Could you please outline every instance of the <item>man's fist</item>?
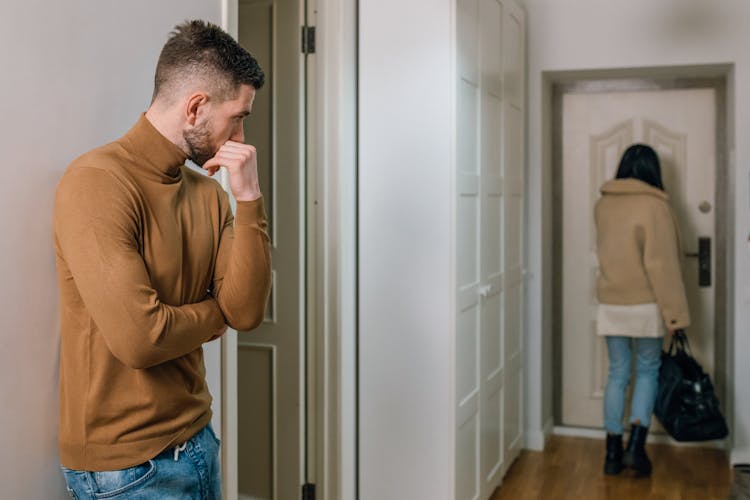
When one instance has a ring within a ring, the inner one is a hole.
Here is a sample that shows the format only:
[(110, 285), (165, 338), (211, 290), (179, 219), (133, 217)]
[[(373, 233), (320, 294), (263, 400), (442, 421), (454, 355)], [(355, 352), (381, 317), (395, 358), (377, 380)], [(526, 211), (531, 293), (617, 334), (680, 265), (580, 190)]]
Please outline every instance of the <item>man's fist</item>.
[(215, 156), (207, 161), (203, 167), (210, 175), (214, 175), (222, 166), (228, 168), (231, 192), (237, 201), (250, 201), (260, 198), (261, 194), (258, 181), (257, 166), (257, 154), (254, 146), (228, 140), (217, 152)]

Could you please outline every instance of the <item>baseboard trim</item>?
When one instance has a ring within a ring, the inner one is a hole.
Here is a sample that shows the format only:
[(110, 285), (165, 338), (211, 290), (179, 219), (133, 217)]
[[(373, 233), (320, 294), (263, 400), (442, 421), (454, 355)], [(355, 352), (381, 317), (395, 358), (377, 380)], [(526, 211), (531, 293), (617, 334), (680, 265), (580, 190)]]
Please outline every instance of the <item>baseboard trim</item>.
[(746, 448), (741, 449), (735, 449), (731, 451), (730, 457), (730, 461), (732, 465), (741, 464), (750, 464), (750, 449)]
[(241, 494), (238, 494), (238, 500), (268, 500), (263, 498), (243, 494), (239, 493)]
[(597, 429), (563, 426), (554, 426), (552, 433), (555, 436), (562, 436), (577, 437), (595, 439), (604, 439), (606, 432), (602, 430)]
[(542, 429), (531, 431), (526, 433), (524, 441), (524, 448), (535, 451), (543, 451), (554, 427), (552, 418), (549, 418)]
[[(692, 447), (697, 448), (720, 449), (727, 450), (726, 440), (720, 440), (700, 442), (679, 442), (664, 434), (649, 434), (646, 442), (657, 444), (667, 444), (678, 447)], [(563, 426), (554, 426), (553, 435), (560, 436), (578, 437), (605, 440), (606, 433), (603, 429), (598, 429)]]
[(538, 451), (544, 451), (545, 439), (543, 430), (536, 430), (534, 431), (530, 431), (526, 433), (524, 443), (524, 448), (529, 450)]

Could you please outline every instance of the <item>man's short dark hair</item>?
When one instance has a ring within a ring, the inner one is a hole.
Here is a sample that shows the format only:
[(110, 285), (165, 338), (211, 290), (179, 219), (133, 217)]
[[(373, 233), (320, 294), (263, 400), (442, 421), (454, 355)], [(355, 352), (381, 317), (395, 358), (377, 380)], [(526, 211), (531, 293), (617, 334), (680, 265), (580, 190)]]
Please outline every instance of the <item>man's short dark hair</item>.
[(207, 91), (213, 93), (213, 97), (223, 100), (234, 98), (240, 85), (250, 85), (257, 90), (263, 86), (265, 77), (263, 72), (255, 58), (243, 48), (228, 34), (216, 25), (200, 20), (190, 20), (176, 26), (162, 50), (156, 68), (153, 99), (172, 94), (181, 83), (197, 79), (208, 84)]

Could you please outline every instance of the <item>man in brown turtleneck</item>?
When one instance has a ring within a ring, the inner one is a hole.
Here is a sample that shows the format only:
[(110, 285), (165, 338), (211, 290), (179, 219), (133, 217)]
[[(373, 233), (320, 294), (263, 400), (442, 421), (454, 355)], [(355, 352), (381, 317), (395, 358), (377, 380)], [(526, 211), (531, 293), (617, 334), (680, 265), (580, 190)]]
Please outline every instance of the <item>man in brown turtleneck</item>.
[[(154, 96), (150, 108), (121, 139), (80, 156), (68, 167), (57, 188), (54, 211), (54, 240), (59, 281), (61, 331), (59, 448), (66, 483), (76, 498), (220, 498), (219, 443), (210, 427), (211, 397), (206, 386), (202, 344), (223, 335), (227, 324), (238, 330), (249, 330), (261, 323), (270, 286), (270, 254), (263, 203), (258, 183), (255, 149), (244, 143), (243, 120), (251, 111), (256, 91), (265, 80), (257, 61), (217, 26), (195, 20), (177, 26), (162, 50), (156, 70)], [(222, 165), (228, 170), (231, 190), (237, 202), (234, 216), (227, 196), (217, 182), (183, 166), (188, 157), (213, 175)]]

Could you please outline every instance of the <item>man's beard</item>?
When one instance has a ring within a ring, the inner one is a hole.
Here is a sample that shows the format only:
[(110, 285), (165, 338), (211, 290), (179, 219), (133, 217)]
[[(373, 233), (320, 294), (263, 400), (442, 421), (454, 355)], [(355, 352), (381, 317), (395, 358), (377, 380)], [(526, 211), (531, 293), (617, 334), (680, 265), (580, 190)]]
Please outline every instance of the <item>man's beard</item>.
[(183, 136), (188, 148), (188, 156), (193, 162), (202, 167), (206, 162), (214, 156), (216, 152), (212, 149), (210, 138), (211, 134), (207, 122), (204, 122), (203, 124), (184, 131)]

